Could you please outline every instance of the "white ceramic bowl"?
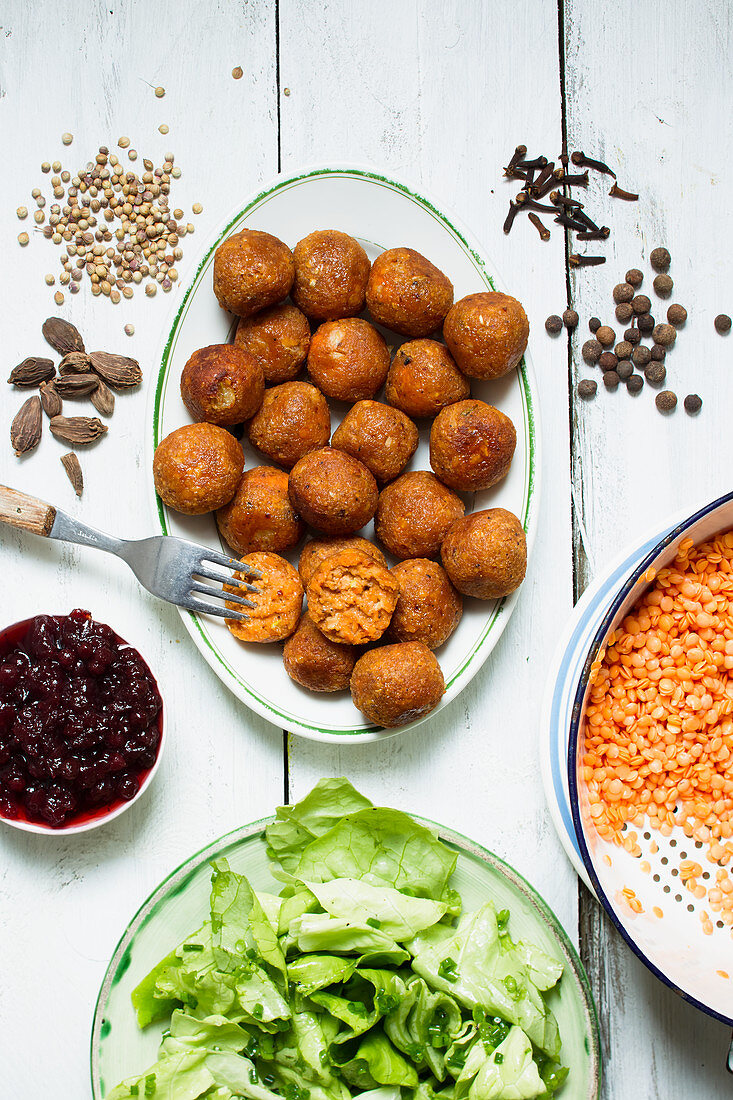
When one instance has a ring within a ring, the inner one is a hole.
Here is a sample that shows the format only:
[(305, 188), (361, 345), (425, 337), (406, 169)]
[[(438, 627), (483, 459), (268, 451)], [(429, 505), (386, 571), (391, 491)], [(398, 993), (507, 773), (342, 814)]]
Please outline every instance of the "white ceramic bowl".
[[(118, 818), (132, 806), (137, 803), (150, 786), (159, 768), (163, 753), (166, 736), (165, 707), (165, 698), (160, 679), (137, 644), (119, 636), (121, 642), (137, 651), (141, 657), (157, 686), (162, 700), (160, 716), (160, 738), (155, 761), (143, 780), (138, 791), (132, 799), (122, 802), (106, 812), (102, 811), (87, 819), (83, 819), (77, 823), (72, 820), (69, 824), (56, 827), (38, 822), (7, 817), (0, 813), (0, 822), (22, 831), (49, 836), (64, 836), (88, 832)], [(2, 634), (31, 621), (34, 616), (29, 616), (28, 620), (20, 620), (16, 623), (3, 627)], [(49, 612), (53, 614), (65, 614), (65, 612)]]
[[(733, 492), (703, 506), (670, 529), (640, 560), (613, 598), (590, 643), (575, 694), (568, 751), (568, 778), (573, 820), (582, 858), (595, 892), (621, 935), (642, 961), (662, 981), (696, 1007), (733, 1027), (733, 951), (730, 927), (718, 927), (714, 912), (712, 935), (702, 933), (701, 910), (710, 911), (707, 899), (698, 900), (683, 887), (675, 868), (685, 856), (700, 862), (711, 875), (716, 865), (705, 860), (706, 848), (699, 849), (677, 829), (672, 837), (634, 826), (643, 855), (635, 858), (624, 849), (601, 838), (593, 825), (587, 793), (580, 771), (584, 732), (584, 714), (589, 691), (589, 674), (609, 635), (623, 620), (649, 584), (644, 578), (650, 568), (658, 571), (674, 558), (679, 544), (689, 537), (697, 544), (733, 526)], [(623, 891), (628, 888), (635, 892), (643, 912), (633, 912)]]

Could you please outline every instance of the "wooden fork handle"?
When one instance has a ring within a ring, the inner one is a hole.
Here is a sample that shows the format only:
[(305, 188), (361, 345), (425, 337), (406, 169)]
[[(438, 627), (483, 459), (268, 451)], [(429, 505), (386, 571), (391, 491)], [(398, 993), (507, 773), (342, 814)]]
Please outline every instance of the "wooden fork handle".
[(20, 528), (41, 536), (48, 537), (53, 526), (56, 516), (56, 509), (47, 503), (11, 488), (0, 485), (0, 521), (15, 527)]

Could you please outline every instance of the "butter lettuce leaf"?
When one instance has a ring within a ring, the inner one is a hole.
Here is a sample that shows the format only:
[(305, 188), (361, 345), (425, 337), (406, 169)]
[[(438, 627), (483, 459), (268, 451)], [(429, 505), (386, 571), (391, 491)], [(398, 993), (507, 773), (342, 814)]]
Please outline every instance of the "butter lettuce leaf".
[(275, 821), (266, 827), (266, 837), (269, 858), (279, 863), (283, 871), (291, 873), (298, 864), (303, 851), (313, 840), (327, 832), (345, 816), (372, 806), (371, 802), (357, 791), (348, 780), (343, 778), (321, 779), (307, 796), (295, 805), (278, 807)]
[(309, 882), (305, 883), (325, 911), (334, 917), (348, 919), (351, 923), (368, 924), (398, 941), (414, 938), (418, 933), (440, 921), (447, 911), (447, 903), (404, 894), (394, 888), (383, 886), (376, 887), (356, 878), (334, 878), (325, 883)]
[(531, 1100), (546, 1094), (546, 1088), (533, 1059), (532, 1045), (528, 1037), (518, 1026), (511, 1028), (505, 1040), (486, 1058), (474, 1079), (468, 1093), (469, 1100)]
[(186, 1053), (161, 1058), (143, 1074), (126, 1079), (109, 1094), (107, 1100), (140, 1100), (146, 1096), (154, 1096), (156, 1100), (196, 1100), (204, 1095), (217, 1083), (205, 1064), (206, 1053)]
[(214, 953), (217, 964), (222, 971), (240, 967), (246, 957), (260, 957), (286, 979), (285, 959), (278, 940), (277, 933), (268, 919), (262, 905), (245, 877), (230, 870), (226, 860), (222, 859), (212, 862), (213, 869), (211, 895), (211, 924)]

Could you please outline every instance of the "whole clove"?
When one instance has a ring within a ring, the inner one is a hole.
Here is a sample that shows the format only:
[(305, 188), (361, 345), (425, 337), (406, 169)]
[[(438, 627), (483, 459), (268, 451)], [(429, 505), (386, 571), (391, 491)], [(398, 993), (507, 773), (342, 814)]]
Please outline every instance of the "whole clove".
[(579, 174), (565, 174), (563, 178), (563, 183), (568, 186), (586, 186), (589, 181), (589, 175), (588, 170)]
[(531, 222), (536, 228), (542, 240), (545, 241), (549, 240), (551, 235), (549, 230), (541, 221), (538, 215), (532, 212), (530, 212), (528, 216)]
[(549, 196), (552, 203), (563, 206), (567, 208), (579, 209), (583, 209), (583, 204), (577, 200), (569, 196), (565, 196), (558, 190), (551, 191)]
[(548, 161), (546, 157), (541, 156), (532, 160), (521, 160), (516, 163), (514, 167), (525, 170), (538, 170), (542, 169), (547, 165)]
[(515, 149), (514, 153), (504, 171), (507, 176), (512, 175), (517, 163), (525, 157), (527, 152), (527, 148), (526, 145), (518, 145)]
[(596, 256), (582, 255), (571, 253), (568, 258), (569, 266), (576, 267), (597, 266), (605, 263), (607, 259), (603, 256)]
[(507, 235), (510, 231), (513, 223), (520, 208), (521, 207), (510, 199), (509, 210), (503, 226), (503, 232)]
[(577, 233), (577, 239), (581, 241), (607, 240), (610, 234), (610, 227), (604, 226), (596, 230), (586, 230)]
[(539, 191), (552, 176), (555, 165), (555, 161), (549, 161), (542, 169), (539, 175), (533, 185), (533, 191)]
[(572, 153), (570, 160), (576, 167), (589, 168), (611, 175), (616, 180), (616, 173), (603, 162), (588, 157), (581, 151), (576, 151)]
[(629, 201), (637, 201), (639, 197), (638, 194), (628, 192), (620, 188), (615, 181), (609, 192), (609, 196), (616, 197)]
[(582, 222), (575, 218), (571, 217), (565, 213), (559, 212), (554, 219), (556, 223), (566, 228), (579, 232), (586, 232), (586, 227)]
[(520, 191), (516, 198), (516, 202), (525, 209), (548, 213), (556, 213), (556, 208), (553, 206), (539, 203), (532, 198), (526, 191)]

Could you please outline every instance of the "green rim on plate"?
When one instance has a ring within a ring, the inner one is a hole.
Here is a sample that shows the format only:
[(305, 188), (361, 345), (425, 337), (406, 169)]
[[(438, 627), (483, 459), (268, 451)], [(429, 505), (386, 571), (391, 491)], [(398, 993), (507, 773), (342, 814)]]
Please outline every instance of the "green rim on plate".
[[(280, 194), (323, 177), (366, 180), (373, 184), (399, 193), (417, 205), (446, 230), (470, 260), (478, 277), (489, 290), (496, 290), (495, 282), (477, 248), (469, 242), (467, 231), (461, 229), (429, 200), (403, 184), (366, 168), (324, 166), (278, 180), (256, 195), (225, 224), (203, 256), (185, 293), (163, 347), (152, 407), (152, 445), (154, 450), (160, 441), (163, 403), (171, 377), (171, 360), (192, 300), (212, 266), (215, 251), (223, 240), (236, 230), (253, 213), (261, 209)], [(387, 731), (376, 725), (360, 727), (323, 727), (273, 704), (258, 692), (225, 657), (211, 634), (209, 620), (193, 612), (180, 610), (189, 631), (204, 645), (207, 662), (235, 686), (241, 697), (250, 699), (261, 714), (283, 729), (298, 727), (294, 730), (324, 741), (336, 740), (347, 741), (395, 735), (395, 730)], [(526, 534), (528, 554), (531, 549), (536, 525), (539, 435), (529, 366), (524, 357), (516, 368), (520, 385), (526, 458), (521, 508), (517, 512)], [(446, 703), (451, 700), (450, 690), (480, 655), (479, 668), (489, 653), (481, 653), (489, 636), (498, 627), (497, 642), (519, 595), (515, 592), (497, 602), (469, 652), (446, 679)], [(155, 496), (156, 515), (162, 534), (171, 535), (166, 509), (159, 497)]]
[[(171, 872), (148, 897), (130, 921), (116, 947), (104, 977), (96, 1003), (90, 1042), (90, 1073), (94, 1100), (104, 1100), (108, 1083), (101, 1078), (101, 1046), (110, 1037), (112, 1026), (107, 1014), (110, 996), (129, 970), (137, 937), (165, 908), (167, 904), (183, 894), (202, 867), (226, 850), (230, 857), (232, 849), (250, 842), (260, 842), (264, 851), (264, 830), (275, 818), (269, 817), (229, 832), (196, 853)], [(566, 983), (571, 976), (584, 1021), (583, 1046), (587, 1061), (587, 1091), (574, 1094), (581, 1100), (596, 1100), (600, 1094), (601, 1072), (601, 1056), (598, 1020), (588, 978), (575, 948), (549, 905), (515, 869), (487, 849), (456, 831), (444, 827), (426, 818), (411, 814), (416, 821), (435, 831), (439, 839), (458, 852), (459, 856), (471, 858), (506, 880), (518, 902), (550, 932), (563, 959), (565, 971), (562, 981)], [(130, 1004), (130, 1017), (134, 1015)]]

